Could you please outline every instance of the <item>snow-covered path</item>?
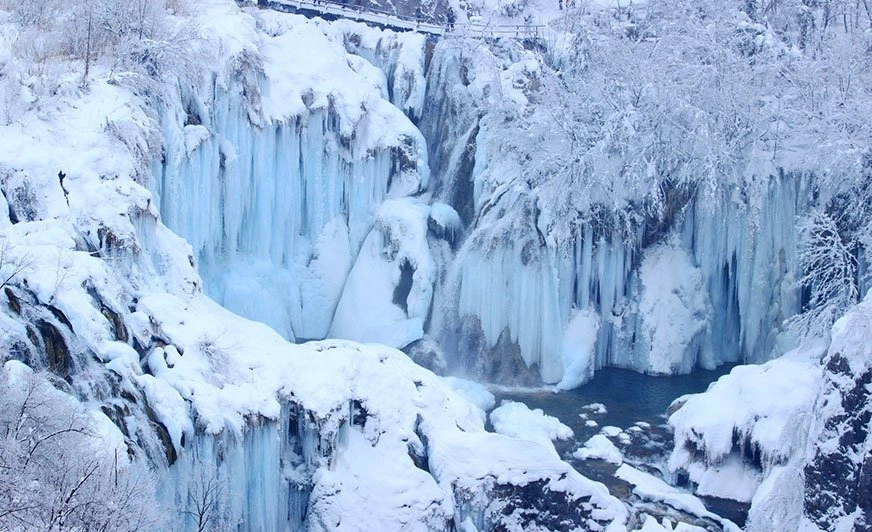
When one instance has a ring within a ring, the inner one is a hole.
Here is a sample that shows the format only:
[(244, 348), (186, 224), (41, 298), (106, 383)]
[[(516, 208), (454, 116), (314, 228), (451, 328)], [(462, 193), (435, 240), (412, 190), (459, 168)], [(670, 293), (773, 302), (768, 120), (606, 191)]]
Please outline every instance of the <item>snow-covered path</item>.
[(516, 25), (474, 21), (442, 25), (428, 21), (420, 20), (362, 6), (347, 6), (336, 3), (317, 0), (263, 0), (258, 3), (269, 8), (284, 11), (292, 11), (308, 16), (324, 15), (368, 23), (400, 31), (413, 31), (437, 37), (450, 36), (457, 36), (479, 38), (541, 38), (551, 29), (547, 26), (530, 24)]

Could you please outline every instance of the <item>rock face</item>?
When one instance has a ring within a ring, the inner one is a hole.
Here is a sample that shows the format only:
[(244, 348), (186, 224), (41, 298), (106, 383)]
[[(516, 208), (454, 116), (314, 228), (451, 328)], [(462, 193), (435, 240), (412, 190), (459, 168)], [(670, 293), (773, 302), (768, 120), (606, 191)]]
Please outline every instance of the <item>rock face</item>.
[(490, 521), (488, 529), (499, 530), (511, 530), (512, 525), (520, 525), (522, 530), (571, 530), (599, 526), (604, 527), (608, 525), (608, 521), (597, 521), (595, 508), (588, 497), (575, 498), (563, 492), (555, 491), (549, 488), (549, 481), (540, 480), (521, 486), (506, 484), (495, 485), (493, 494), (494, 500), (488, 508)]
[(833, 340), (829, 354), (825, 360), (825, 370), (820, 393), (815, 408), (816, 416), (812, 424), (809, 460), (804, 470), (805, 475), (803, 528), (811, 530), (840, 530), (860, 532), (872, 529), (872, 430), (872, 346), (865, 340), (872, 329), (872, 303), (867, 295), (866, 300), (836, 323), (833, 329)]

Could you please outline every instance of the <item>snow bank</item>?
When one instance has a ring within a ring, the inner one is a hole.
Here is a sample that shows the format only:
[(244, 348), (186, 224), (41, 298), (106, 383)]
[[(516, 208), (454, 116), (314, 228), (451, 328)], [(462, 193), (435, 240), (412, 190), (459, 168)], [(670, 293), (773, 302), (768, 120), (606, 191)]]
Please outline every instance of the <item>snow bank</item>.
[(662, 521), (658, 523), (656, 519), (650, 515), (644, 514), (644, 520), (641, 527), (634, 529), (640, 532), (704, 532), (706, 529), (685, 523), (681, 522), (677, 523), (674, 528), (670, 520), (664, 517)]
[(669, 485), (659, 478), (634, 468), (624, 463), (618, 469), (616, 473), (617, 477), (633, 485), (633, 492), (644, 500), (661, 502), (675, 509), (693, 516), (710, 519), (721, 524), (725, 532), (739, 532), (741, 529), (733, 523), (712, 513), (707, 510), (701, 500), (690, 493), (680, 490)]
[(805, 448), (808, 424), (820, 381), (819, 358), (822, 350), (820, 346), (811, 349), (794, 351), (760, 366), (738, 366), (710, 386), (706, 392), (677, 399), (675, 404), (680, 406), (668, 420), (675, 433), (675, 448), (669, 460), (669, 469), (685, 471), (697, 486), (697, 493), (736, 499), (742, 501), (751, 501), (757, 488), (774, 466), (784, 464)]
[(581, 460), (594, 459), (600, 459), (614, 464), (619, 465), (623, 462), (623, 456), (616, 446), (604, 435), (598, 434), (586, 441), (583, 447), (575, 451), (572, 456)]
[(503, 403), (489, 414), (490, 420), (496, 432), (511, 437), (536, 442), (550, 451), (553, 455), (557, 456), (557, 452), (553, 444), (553, 440), (563, 440), (573, 437), (573, 431), (554, 417), (544, 414), (541, 409), (531, 409), (522, 403), (511, 401), (503, 401)]
[(481, 384), (470, 380), (447, 376), (441, 379), (456, 393), (460, 395), (473, 404), (477, 406), (484, 412), (489, 412), (495, 407), (495, 396)]

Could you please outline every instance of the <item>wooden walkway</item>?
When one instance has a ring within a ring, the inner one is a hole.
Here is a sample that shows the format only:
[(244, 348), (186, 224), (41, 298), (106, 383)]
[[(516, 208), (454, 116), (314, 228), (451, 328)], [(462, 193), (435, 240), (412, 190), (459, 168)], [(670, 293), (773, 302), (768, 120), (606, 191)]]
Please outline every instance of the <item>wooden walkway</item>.
[(257, 0), (258, 5), (279, 11), (294, 12), (309, 16), (318, 16), (330, 20), (342, 18), (361, 22), (401, 32), (412, 31), (438, 37), (505, 38), (532, 39), (542, 38), (551, 29), (546, 25), (497, 25), (472, 21), (467, 23), (439, 24), (426, 20), (419, 20), (373, 9), (356, 6), (349, 6), (330, 1), (310, 0)]

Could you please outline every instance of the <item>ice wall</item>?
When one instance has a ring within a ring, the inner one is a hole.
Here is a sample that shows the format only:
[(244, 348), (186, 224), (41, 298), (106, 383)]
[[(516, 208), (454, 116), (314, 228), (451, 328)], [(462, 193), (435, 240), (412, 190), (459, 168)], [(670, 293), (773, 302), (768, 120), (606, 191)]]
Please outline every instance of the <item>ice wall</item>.
[[(663, 220), (646, 220), (632, 230), (603, 209), (562, 230), (526, 169), (502, 165), (501, 127), (492, 108), (534, 105), (538, 65), (528, 50), (499, 55), (482, 43), (441, 42), (435, 48), (424, 80), (426, 42), (421, 36), (399, 36), (344, 21), (328, 24), (270, 12), (260, 14), (258, 23), (267, 36), (260, 50), (263, 66), (252, 60), (227, 80), (216, 79), (178, 98), (183, 104), (163, 110), (165, 156), (153, 186), (164, 222), (191, 242), (207, 293), (232, 310), (268, 324), (288, 338), (307, 339), (335, 336), (404, 346), (427, 335), (439, 342), (449, 355), (449, 364), (490, 380), (531, 379), (576, 386), (606, 364), (664, 375), (731, 361), (763, 361), (790, 343), (779, 331), (783, 320), (799, 311), (799, 295), (793, 284), (797, 266), (793, 226), (806, 203), (805, 179), (791, 175), (769, 177), (758, 198), (741, 197), (729, 191), (677, 194)], [(405, 205), (418, 213), (393, 226), (378, 217), (386, 201), (412, 197)], [(287, 66), (287, 50), (324, 48), (326, 57)], [(450, 223), (429, 203), (445, 203)], [(595, 327), (573, 322), (580, 313), (588, 316)], [(409, 238), (408, 246), (386, 243)]]
[[(179, 459), (161, 473), (165, 481), (160, 483), (159, 497), (166, 506), (176, 510), (172, 523), (175, 530), (195, 530), (205, 521), (209, 530), (305, 530), (308, 513), (313, 505), (311, 498), (317, 468), (329, 468), (337, 448), (337, 431), (316, 425), (312, 414), (297, 404), (285, 401), (282, 405), (278, 421), (263, 418), (255, 419), (241, 432), (226, 430), (218, 434), (198, 432), (179, 455)], [(347, 415), (341, 419), (347, 423), (349, 419)]]
[(760, 362), (784, 351), (779, 338), (782, 321), (800, 311), (800, 294), (794, 283), (798, 269), (793, 223), (803, 207), (802, 184), (797, 178), (773, 178), (766, 197), (759, 207), (745, 209), (725, 199), (713, 209), (704, 199), (690, 202), (684, 215), (673, 220), (673, 237), (660, 244), (644, 246), (641, 236), (634, 240), (615, 234), (596, 234), (591, 224), (581, 228), (570, 242), (530, 244), (528, 240), (538, 229), (528, 226), (503, 237), (504, 244), (477, 245), (476, 236), (494, 229), (481, 224), (466, 245), (469, 250), (461, 255), (458, 315), (475, 315), (481, 320), (484, 337), (492, 347), (504, 328), (509, 331), (527, 365), (537, 364), (544, 382), (556, 382), (567, 376), (558, 343), (574, 309), (595, 309), (602, 324), (597, 335), (595, 366), (614, 365), (660, 374), (685, 373), (699, 366), (710, 368), (727, 361)]
[[(421, 128), (428, 141), (433, 170), (431, 189), (438, 198), (455, 207), (463, 222), (463, 245), (450, 266), (453, 277), (437, 295), (432, 333), (455, 353), (455, 364), (487, 380), (502, 380), (507, 359), (518, 359), (522, 366), (536, 371), (544, 382), (582, 383), (594, 369), (609, 364), (657, 374), (687, 373), (696, 367), (710, 368), (724, 362), (762, 362), (790, 348), (790, 338), (782, 332), (782, 321), (800, 311), (800, 294), (795, 285), (798, 270), (795, 222), (810, 204), (809, 177), (783, 173), (762, 179), (759, 191), (740, 194), (734, 190), (675, 192), (662, 219), (644, 220), (644, 207), (639, 207), (642, 223), (627, 224), (602, 205), (573, 221), (555, 219), (540, 177), (532, 167), (506, 161), (518, 155), (503, 142), (504, 128), (498, 120), (506, 99), (535, 109), (535, 71), (522, 51), (479, 50), (481, 57), (439, 45), (428, 73), (428, 94)], [(578, 313), (597, 316), (596, 341), (577, 336), (571, 323)], [(580, 360), (574, 345), (594, 344), (589, 361)], [(511, 74), (523, 65), (526, 78)], [(586, 194), (569, 188), (563, 194)], [(511, 78), (509, 83), (493, 74)]]
[[(358, 48), (364, 48), (360, 34), (379, 45), (381, 32), (359, 25), (336, 27), (286, 15), (266, 13), (262, 22), (274, 36), (261, 49), (264, 65), (242, 65), (243, 72), (222, 84), (220, 78), (189, 94), (178, 96), (189, 104), (164, 108), (163, 117), (166, 156), (155, 172), (153, 187), (164, 222), (192, 244), (206, 291), (227, 308), (270, 325), (288, 338), (324, 338), (328, 333), (345, 280), (384, 199), (417, 193), (427, 185), (428, 169), (423, 139), (406, 116), (389, 102), (388, 86), (383, 72), (343, 48), (343, 39), (356, 31)], [(392, 91), (410, 111), (418, 107), (414, 55), (423, 43), (412, 39), (407, 46), (395, 41), (385, 61), (394, 58)], [(288, 62), (287, 55), (302, 49), (320, 49), (315, 60)]]

